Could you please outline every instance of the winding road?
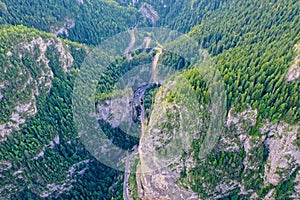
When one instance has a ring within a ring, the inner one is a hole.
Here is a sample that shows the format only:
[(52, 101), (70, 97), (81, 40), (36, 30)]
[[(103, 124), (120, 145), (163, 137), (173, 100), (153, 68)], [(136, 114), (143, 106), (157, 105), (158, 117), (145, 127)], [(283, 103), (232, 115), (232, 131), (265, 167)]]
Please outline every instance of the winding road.
[[(138, 150), (137, 146), (135, 146), (133, 147), (134, 151), (131, 154), (127, 155), (125, 165), (124, 179), (123, 186), (123, 196), (124, 200), (132, 200), (132, 199), (129, 194), (128, 185), (129, 181), (130, 171), (131, 161), (133, 157), (134, 156), (138, 154)], [(139, 101), (141, 108), (141, 112), (140, 116), (142, 135), (145, 127), (145, 110), (142, 101), (144, 95), (145, 89), (146, 91), (147, 86), (144, 85), (137, 89), (134, 95), (134, 101)], [(137, 103), (139, 102), (134, 102)]]
[(135, 32), (135, 28), (131, 28), (129, 34), (130, 32), (130, 41), (128, 47), (126, 48), (124, 53), (125, 55), (128, 59), (132, 59), (132, 57), (131, 53), (130, 53), (133, 48), (136, 41), (135, 37), (135, 33), (133, 32)]
[(137, 155), (138, 151), (138, 150), (137, 146), (134, 146), (134, 151), (126, 157), (125, 168), (124, 175), (123, 192), (123, 196), (124, 200), (132, 200), (132, 199), (129, 194), (128, 187), (129, 178), (130, 174), (130, 167), (131, 163), (130, 162), (133, 156)]
[[(133, 98), (133, 102), (134, 102), (132, 106), (140, 104), (141, 110), (140, 118), (141, 124), (141, 136), (143, 136), (146, 125), (145, 113), (145, 109), (143, 103), (144, 94), (149, 84), (155, 81), (155, 75), (154, 73), (156, 70), (159, 58), (162, 52), (162, 46), (158, 44), (158, 47), (152, 49), (157, 51), (157, 52), (152, 62), (152, 72), (151, 77), (148, 84), (139, 87), (134, 93)], [(133, 148), (133, 152), (127, 155), (125, 163), (124, 181), (123, 184), (123, 196), (124, 200), (132, 200), (132, 198), (129, 194), (128, 183), (129, 185), (130, 170), (131, 162), (132, 158), (136, 155), (138, 155), (138, 148), (139, 147), (135, 146)], [(134, 46), (136, 42), (135, 33), (134, 34), (135, 28), (134, 28), (130, 30), (130, 40), (129, 44), (124, 53), (124, 54), (128, 59), (132, 59), (131, 50), (134, 49)], [(149, 37), (145, 37), (147, 38), (144, 38), (144, 44), (146, 45), (145, 49), (148, 48), (151, 40)]]

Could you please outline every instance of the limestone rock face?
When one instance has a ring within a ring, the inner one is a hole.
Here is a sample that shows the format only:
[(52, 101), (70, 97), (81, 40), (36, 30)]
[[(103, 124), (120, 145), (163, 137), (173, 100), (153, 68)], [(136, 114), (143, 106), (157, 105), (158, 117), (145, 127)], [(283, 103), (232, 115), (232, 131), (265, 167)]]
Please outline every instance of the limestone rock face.
[[(300, 149), (297, 143), (297, 137), (299, 137), (299, 125), (291, 125), (284, 122), (271, 123), (267, 120), (259, 121), (260, 125), (257, 129), (256, 135), (250, 132), (257, 124), (257, 110), (254, 110), (250, 108), (240, 112), (235, 112), (234, 107), (229, 111), (226, 124), (228, 131), (222, 134), (219, 142), (216, 146), (217, 151), (234, 153), (244, 151), (245, 155), (241, 163), (241, 172), (245, 175), (239, 179), (231, 179), (225, 174), (209, 165), (207, 170), (215, 170), (215, 174), (223, 174), (222, 181), (215, 185), (205, 181), (202, 183), (205, 192), (213, 199), (221, 198), (227, 196), (231, 190), (240, 190), (240, 195), (244, 195), (252, 199), (259, 199), (258, 191), (249, 187), (249, 179), (255, 172), (260, 177), (263, 183), (264, 187), (276, 186), (289, 178), (292, 174), (296, 173), (293, 186), (295, 191), (291, 191), (288, 195), (292, 198), (298, 198), (299, 184), (299, 175), (300, 157)], [(183, 184), (178, 182), (181, 176), (180, 172), (185, 169), (187, 174), (196, 165), (196, 161), (190, 156), (187, 160), (182, 156), (178, 156), (170, 151), (168, 155), (172, 155), (173, 162), (157, 152), (161, 149), (165, 149), (164, 141), (172, 140), (177, 128), (172, 129), (172, 134), (168, 133), (165, 134), (166, 130), (153, 125), (151, 119), (139, 146), (140, 153), (140, 162), (141, 166), (137, 173), (137, 179), (139, 195), (140, 199), (201, 199), (197, 193), (193, 192), (189, 184)], [(176, 109), (175, 104), (166, 106), (164, 101), (155, 100), (162, 105), (159, 109), (161, 114), (166, 108), (165, 112), (173, 112), (173, 120), (170, 120), (172, 127), (176, 127), (176, 122), (180, 121), (180, 109)], [(276, 199), (276, 189), (271, 189), (265, 194), (264, 199)], [(257, 155), (257, 151), (263, 148), (267, 150), (266, 159), (262, 164), (261, 158)], [(193, 155), (193, 151), (187, 147), (185, 150), (190, 155)], [(180, 151), (180, 146), (173, 147), (176, 152)], [(161, 117), (159, 122), (164, 123), (165, 118)], [(205, 159), (199, 163), (204, 163)], [(233, 166), (226, 166), (229, 168)]]
[[(7, 77), (2, 81), (0, 78), (0, 100), (5, 99), (10, 102), (10, 116), (7, 121), (0, 123), (0, 141), (5, 140), (6, 137), (14, 131), (19, 130), (19, 126), (25, 123), (27, 118), (34, 116), (37, 112), (36, 99), (43, 91), (49, 92), (52, 86), (52, 82), (54, 75), (52, 70), (49, 64), (50, 60), (47, 56), (47, 52), (51, 47), (58, 55), (58, 61), (63, 72), (67, 73), (71, 71), (74, 60), (68, 49), (61, 40), (54, 38), (33, 37), (19, 44), (11, 44), (10, 49), (6, 55), (9, 64), (2, 69), (0, 71), (6, 73), (13, 72), (19, 76), (15, 77)], [(14, 99), (8, 99), (8, 95), (11, 98), (16, 98)], [(22, 67), (18, 66), (18, 61), (20, 66), (26, 65)], [(12, 91), (15, 95), (11, 95)], [(33, 67), (34, 73), (32, 70)]]

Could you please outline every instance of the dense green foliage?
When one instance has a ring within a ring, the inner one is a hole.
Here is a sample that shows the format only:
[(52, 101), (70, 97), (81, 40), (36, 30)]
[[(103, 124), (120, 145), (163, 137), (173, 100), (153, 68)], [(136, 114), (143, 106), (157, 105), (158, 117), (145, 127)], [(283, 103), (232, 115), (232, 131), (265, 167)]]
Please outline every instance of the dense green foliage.
[[(300, 84), (299, 80), (295, 82), (287, 82), (285, 76), (287, 71), (296, 55), (294, 49), (294, 45), (300, 43), (299, 16), (299, 2), (295, 1), (278, 1), (274, 2), (258, 1), (230, 1), (219, 10), (212, 13), (191, 31), (191, 35), (197, 39), (211, 54), (215, 55), (214, 59), (223, 77), (227, 94), (227, 108), (235, 107), (239, 111), (246, 109), (248, 104), (259, 112), (257, 124), (249, 130), (249, 134), (258, 134), (257, 130), (262, 119), (269, 119), (272, 123), (282, 120), (292, 124), (299, 124), (300, 116)], [(195, 182), (192, 184), (201, 196), (205, 197), (205, 192), (199, 187), (202, 181), (200, 178), (202, 173), (209, 180), (209, 184), (217, 184), (228, 179), (228, 177), (233, 180), (244, 179), (245, 183), (246, 189), (250, 189), (259, 190), (258, 194), (262, 198), (271, 188), (264, 188), (262, 178), (258, 175), (264, 173), (264, 165), (267, 155), (268, 149), (265, 147), (260, 147), (251, 152), (251, 159), (257, 166), (255, 171), (245, 171), (242, 167), (241, 159), (245, 159), (243, 152), (235, 152), (231, 155), (224, 151), (219, 158), (220, 152), (216, 149), (203, 165), (203, 162), (191, 172)], [(292, 181), (283, 182), (284, 187), (277, 187), (277, 197), (286, 198), (289, 193), (285, 192), (292, 189), (293, 185)], [(229, 197), (234, 198), (240, 197), (239, 191), (229, 194)], [(218, 172), (222, 174), (213, 174), (209, 175), (209, 170), (213, 173)]]
[[(84, 148), (77, 136), (73, 120), (73, 114), (71, 108), (71, 101), (73, 84), (75, 75), (75, 71), (67, 74), (63, 72), (55, 47), (47, 49), (46, 55), (49, 60), (49, 65), (53, 72), (54, 76), (52, 87), (49, 93), (40, 89), (40, 96), (36, 96), (37, 102), (37, 113), (35, 117), (31, 118), (17, 131), (7, 137), (7, 140), (1, 142), (0, 151), (0, 155), (1, 161), (11, 161), (12, 167), (8, 170), (1, 171), (1, 186), (13, 184), (13, 191), (5, 190), (1, 192), (1, 196), (5, 198), (20, 199), (29, 198), (38, 199), (38, 194), (40, 194), (47, 185), (52, 183), (56, 185), (72, 184), (72, 189), (59, 196), (58, 190), (53, 192), (52, 197), (58, 196), (62, 199), (71, 198), (77, 199), (81, 196), (88, 196), (92, 198), (109, 199), (113, 197), (121, 200), (122, 177), (119, 172), (102, 165), (99, 161), (95, 160)], [(19, 41), (30, 41), (37, 36), (46, 39), (52, 38), (57, 39), (51, 34), (46, 34), (33, 29), (29, 29), (22, 27), (11, 27), (7, 29), (1, 29), (1, 42), (4, 53), (8, 48), (12, 47)], [(10, 61), (2, 60), (4, 62), (13, 62), (14, 66), (18, 66), (24, 69), (29, 68), (31, 73), (39, 73), (36, 68), (40, 67), (36, 61), (36, 57), (29, 54), (26, 56), (27, 60), (20, 60), (12, 57)], [(75, 45), (70, 48), (73, 56), (76, 61), (73, 67), (78, 68), (81, 61), (83, 60), (85, 52), (81, 45), (69, 42), (65, 42), (69, 45)], [(15, 91), (11, 86), (11, 93), (3, 93), (8, 100), (14, 100), (14, 95)], [(5, 74), (4, 80), (12, 80), (7, 76), (15, 77), (17, 71), (13, 71)], [(0, 102), (2, 107), (11, 103), (4, 100)], [(17, 178), (13, 173), (20, 170), (20, 174)], [(35, 158), (40, 152), (44, 152), (42, 156)], [(16, 95), (18, 101), (23, 100), (24, 94), (21, 99)], [(54, 137), (59, 137), (58, 141), (54, 142)], [(23, 53), (27, 52), (19, 49), (19, 53)], [(25, 82), (19, 82), (20, 87)], [(31, 88), (26, 88), (25, 93)], [(32, 62), (28, 66), (26, 62)], [(0, 120), (6, 120), (2, 116)], [(37, 57), (40, 52), (36, 51)], [(84, 173), (80, 174), (81, 169)]]
[[(21, 44), (31, 40), (36, 36), (39, 36), (43, 38), (48, 37), (53, 37), (53, 35), (45, 33), (39, 35), (38, 31), (20, 26), (22, 27), (10, 27), (1, 29), (0, 32), (1, 41), (0, 48), (1, 67), (0, 70), (1, 75), (0, 79), (1, 85), (8, 81), (12, 81), (10, 87), (4, 87), (1, 92), (5, 97), (2, 99), (0, 107), (1, 109), (1, 115), (0, 122), (6, 122), (12, 113), (12, 108), (19, 99), (25, 101), (31, 98), (30, 97), (33, 89), (32, 83), (27, 90), (21, 90), (27, 82), (30, 76), (37, 78), (45, 71), (43, 64), (37, 62), (38, 53), (38, 49), (35, 49), (33, 55), (21, 48), (11, 48), (17, 43)], [(20, 77), (20, 74), (24, 70), (25, 75)], [(22, 57), (18, 56), (22, 53), (25, 55)], [(40, 87), (41, 90), (45, 90), (46, 88)], [(8, 56), (9, 52), (12, 56)], [(24, 52), (19, 52), (22, 50)], [(24, 33), (28, 33), (25, 35)]]
[[(299, 43), (299, 27), (296, 25), (299, 21), (299, 2), (288, 1), (272, 3), (264, 2), (242, 3), (241, 1), (225, 8), (222, 16), (218, 16), (218, 12), (209, 17), (217, 17), (217, 20), (208, 20), (197, 26), (191, 33), (202, 43), (203, 47), (208, 48), (211, 53), (217, 55), (216, 61), (224, 78), (227, 87), (228, 97), (228, 106), (237, 105), (240, 101), (244, 105), (248, 103), (254, 108), (258, 108), (262, 117), (271, 119), (273, 121), (284, 118), (289, 122), (298, 122), (300, 118), (299, 91), (299, 81), (295, 83), (287, 83), (285, 79), (285, 75), (295, 55), (293, 49), (295, 44)], [(227, 22), (229, 15), (232, 20)], [(283, 33), (289, 29), (289, 34)], [(247, 13), (252, 13), (248, 17)], [(250, 16), (257, 16), (257, 20), (256, 18)]]
[(5, 23), (16, 25), (21, 24), (41, 30), (49, 32), (56, 32), (63, 27), (67, 28), (68, 34), (62, 32), (62, 36), (77, 42), (96, 45), (108, 37), (123, 31), (135, 25), (136, 21), (143, 21), (140, 15), (136, 10), (119, 6), (118, 4), (112, 1), (90, 1), (86, 0), (81, 5), (80, 1), (74, 0), (38, 1), (34, 0), (26, 1), (19, 0), (15, 1), (10, 1), (2, 0), (6, 7), (6, 9), (0, 7), (0, 24), (7, 24)]
[[(200, 1), (182, 0), (158, 1), (154, 0), (140, 1), (134, 5), (125, 0), (111, 1), (91, 0), (77, 1), (1, 0), (0, 5), (0, 83), (9, 82), (4, 89), (0, 90), (4, 97), (0, 99), (0, 124), (6, 123), (14, 112), (12, 108), (17, 103), (30, 99), (35, 88), (32, 84), (25, 90), (21, 89), (30, 77), (37, 80), (45, 71), (45, 64), (37, 61), (41, 53), (37, 47), (31, 52), (24, 50), (22, 44), (30, 42), (33, 38), (52, 39), (63, 43), (75, 60), (71, 72), (65, 73), (62, 68), (57, 51), (54, 45), (48, 48), (46, 54), (50, 68), (54, 75), (50, 91), (42, 84), (38, 86), (39, 94), (35, 96), (38, 111), (34, 117), (23, 116), (28, 120), (16, 131), (9, 135), (5, 141), (0, 142), (0, 160), (12, 162), (12, 167), (8, 170), (0, 170), (0, 189), (4, 186), (11, 186), (0, 191), (1, 197), (15, 199), (39, 199), (41, 191), (51, 184), (62, 185), (69, 180), (73, 188), (60, 194), (56, 190), (49, 198), (70, 199), (88, 198), (93, 199), (122, 199), (122, 182), (123, 173), (104, 166), (89, 154), (79, 139), (74, 125), (71, 100), (74, 80), (89, 47), (77, 44), (78, 42), (93, 46), (113, 35), (136, 25), (145, 26), (150, 24), (138, 13), (138, 8), (146, 2), (152, 5), (161, 18), (154, 26), (166, 27), (187, 33), (203, 46), (212, 56), (217, 68), (222, 75), (227, 95), (227, 110), (234, 107), (236, 112), (242, 111), (250, 107), (258, 111), (257, 124), (246, 129), (248, 134), (255, 137), (259, 135), (259, 129), (263, 120), (268, 120), (273, 123), (284, 121), (290, 124), (300, 124), (300, 81), (287, 82), (285, 76), (296, 55), (293, 47), (300, 42), (300, 2), (296, 0), (249, 1), (245, 0), (206, 0)], [(278, 185), (265, 187), (263, 181), (264, 165), (268, 156), (268, 148), (264, 146), (254, 147), (249, 158), (256, 166), (254, 170), (245, 169), (243, 162), (246, 157), (244, 150), (234, 151), (226, 151), (217, 145), (204, 161), (195, 156), (197, 164), (188, 174), (184, 169), (178, 182), (183, 185), (188, 185), (203, 198), (208, 198), (211, 194), (202, 186), (203, 181), (213, 189), (220, 183), (228, 180), (243, 181), (246, 190), (256, 190), (260, 199), (275, 187), (277, 198), (287, 199), (287, 194), (293, 191), (295, 177), (298, 169)], [(147, 52), (143, 54), (136, 53), (132, 61), (122, 57), (116, 59), (99, 78), (96, 97), (96, 105), (111, 95), (121, 77), (136, 66), (151, 62), (155, 53)], [(194, 70), (186, 70), (191, 64), (182, 58), (164, 52), (159, 59), (161, 63), (172, 68), (185, 71), (185, 76), (195, 91), (199, 102), (205, 109), (201, 115), (204, 121), (210, 121), (206, 114), (210, 100), (206, 85), (201, 76)], [(108, 138), (113, 139), (114, 144), (124, 149), (130, 149), (139, 142), (137, 138), (126, 135), (120, 128), (112, 128), (107, 122), (98, 121)], [(144, 97), (146, 116), (150, 116), (158, 85), (153, 84), (147, 90)], [(246, 195), (242, 195), (236, 187), (223, 197), (233, 199), (250, 198)], [(63, 26), (67, 30), (59, 35), (72, 41), (62, 40), (52, 34), (38, 31), (57, 32)], [(203, 137), (193, 142), (194, 155), (198, 155)], [(234, 135), (238, 131), (231, 127), (224, 127), (223, 132)], [(201, 136), (205, 136), (208, 127), (203, 126)], [(168, 102), (174, 101), (174, 96), (168, 95)], [(19, 73), (21, 69), (26, 72), (22, 77)], [(298, 133), (298, 147), (300, 143), (300, 134)], [(132, 183), (136, 177), (132, 176), (130, 180)], [(42, 151), (44, 155), (36, 158)], [(60, 142), (53, 142), (58, 137)], [(14, 173), (22, 170), (20, 175)], [(169, 131), (173, 128), (168, 124)], [(73, 174), (68, 173), (74, 169)]]
[[(171, 8), (166, 8), (161, 4), (154, 4), (163, 18), (160, 22), (165, 26), (175, 28), (184, 32), (193, 27), (189, 34), (214, 56), (214, 60), (223, 77), (227, 94), (227, 110), (234, 106), (237, 112), (247, 109), (249, 104), (252, 109), (258, 109), (258, 124), (248, 130), (249, 134), (255, 136), (259, 133), (260, 122), (265, 118), (274, 123), (283, 120), (290, 124), (299, 124), (300, 118), (300, 81), (286, 82), (286, 73), (296, 55), (294, 45), (300, 42), (299, 16), (300, 8), (298, 1), (237, 1), (233, 0), (207, 3), (201, 1), (194, 4), (192, 10), (188, 11), (187, 4), (181, 7), (179, 1), (175, 2)], [(260, 146), (251, 152), (251, 160), (258, 165), (256, 169), (251, 171), (243, 169), (244, 152), (221, 152), (217, 147), (205, 162), (199, 161), (198, 166), (190, 172), (192, 179), (190, 183), (195, 191), (199, 193), (201, 197), (207, 198), (206, 191), (202, 188), (201, 183), (211, 184), (211, 188), (215, 188), (220, 182), (230, 179), (239, 181), (243, 179), (246, 189), (257, 190), (261, 198), (273, 187), (264, 188), (262, 178), (259, 174), (264, 174), (264, 166), (268, 153), (268, 148)], [(293, 180), (283, 182), (277, 188), (277, 198), (287, 198), (287, 190), (292, 190), (294, 185)], [(238, 190), (230, 193), (228, 197), (233, 199), (242, 198)], [(201, 141), (195, 141), (194, 148), (196, 155)], [(185, 10), (181, 16), (174, 13), (180, 10)], [(233, 134), (237, 130), (225, 130)], [(193, 13), (197, 13), (197, 17), (190, 17)], [(183, 181), (186, 176), (184, 171), (182, 175)], [(195, 81), (200, 79), (195, 77)], [(202, 5), (206, 6), (206, 10)]]

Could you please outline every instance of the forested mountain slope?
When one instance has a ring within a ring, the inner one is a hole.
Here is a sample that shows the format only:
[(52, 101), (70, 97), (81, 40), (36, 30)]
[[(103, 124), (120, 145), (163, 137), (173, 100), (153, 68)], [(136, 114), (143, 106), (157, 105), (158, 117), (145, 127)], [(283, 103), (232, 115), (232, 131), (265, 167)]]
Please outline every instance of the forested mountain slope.
[(88, 0), (80, 1), (82, 0), (46, 1), (38, 1), (34, 0), (26, 1), (21, 0), (11, 1), (2, 0), (0, 8), (0, 23), (2, 24), (6, 23), (14, 25), (22, 24), (23, 25), (45, 31), (54, 33), (78, 42), (96, 45), (98, 44), (106, 38), (120, 32), (124, 31), (133, 26), (139, 21), (143, 21), (141, 16), (136, 9), (122, 7), (112, 1), (104, 1), (98, 0), (94, 1)]
[(63, 199), (82, 196), (101, 199), (120, 196), (121, 183), (122, 177), (120, 173), (104, 166), (87, 153), (77, 136), (73, 122), (71, 107), (71, 94), (75, 75), (79, 66), (89, 49), (85, 46), (61, 39), (52, 34), (42, 32), (22, 26), (1, 28), (1, 117), (0, 174), (1, 184), (0, 189), (1, 199), (26, 199), (59, 198)]
[[(73, 120), (72, 95), (75, 79), (79, 73), (82, 62), (96, 46), (111, 36), (134, 27), (155, 26), (177, 30), (195, 39), (211, 56), (216, 70), (220, 73), (226, 96), (224, 118), (217, 143), (205, 158), (199, 158), (202, 142), (209, 129), (211, 98), (204, 78), (188, 61), (164, 51), (164, 47), (159, 45), (132, 53), (132, 59), (127, 55), (120, 57), (103, 73), (97, 87), (97, 97), (95, 105), (99, 112), (109, 108), (106, 104), (116, 93), (115, 89), (122, 76), (139, 64), (154, 63), (174, 67), (187, 81), (169, 92), (168, 86), (152, 85), (145, 91), (144, 98), (146, 132), (139, 145), (140, 154), (151, 144), (159, 155), (165, 155), (164, 144), (174, 140), (171, 133), (180, 132), (179, 117), (197, 112), (200, 117), (189, 122), (197, 121), (198, 132), (201, 137), (194, 139), (175, 163), (150, 174), (141, 174), (148, 164), (139, 156), (133, 156), (131, 173), (128, 182), (129, 194), (136, 199), (299, 199), (300, 189), (300, 77), (300, 2), (296, 0), (212, 0), (161, 0), (129, 0), (106, 1), (102, 0), (25, 1), (19, 0), (0, 0), (0, 191), (0, 199), (123, 199), (122, 183), (124, 173), (105, 166), (87, 151), (79, 137)], [(110, 124), (114, 119), (110, 116), (98, 121), (111, 142), (123, 149), (129, 149), (138, 144), (138, 138), (130, 137), (119, 128)], [(202, 109), (187, 109), (182, 112), (183, 103), (189, 96), (184, 90), (188, 82)], [(139, 117), (142, 106), (137, 104), (134, 119), (140, 127)], [(158, 113), (166, 113), (158, 124), (153, 123)], [(174, 142), (182, 143), (181, 137)]]
[[(208, 158), (201, 160), (197, 160), (197, 155), (201, 142), (194, 146), (187, 156), (182, 156), (182, 161), (186, 161), (185, 165), (196, 165), (188, 170), (180, 163), (168, 167), (174, 171), (182, 170), (179, 183), (185, 188), (189, 188), (198, 193), (201, 198), (263, 198), (267, 199), (278, 198), (298, 198), (299, 189), (299, 117), (300, 111), (299, 96), (300, 92), (299, 75), (299, 54), (298, 45), (300, 41), (299, 18), (299, 1), (293, 1), (267, 1), (225, 1), (217, 5), (213, 3), (208, 5), (215, 5), (213, 12), (203, 12), (203, 18), (189, 18), (197, 21), (197, 25), (188, 33), (196, 39), (213, 55), (217, 66), (223, 76), (227, 94), (227, 103), (228, 117), (224, 123), (224, 129), (220, 140)], [(139, 177), (142, 184), (139, 188), (139, 195), (145, 198), (157, 198), (164, 190), (155, 180), (169, 179), (167, 175), (159, 173), (150, 175), (156, 178), (149, 183), (149, 177)], [(186, 23), (184, 15), (174, 15), (170, 20), (164, 23), (169, 27), (184, 27), (193, 26), (193, 22)], [(175, 125), (171, 118), (159, 127), (163, 131), (158, 135), (153, 133), (153, 137), (158, 137), (163, 141), (164, 135), (171, 131), (162, 129), (169, 123)], [(163, 8), (171, 10), (165, 16), (172, 13), (171, 6), (167, 1), (163, 3), (167, 6), (156, 7), (159, 13)], [(198, 7), (190, 8), (186, 15), (193, 15), (194, 10), (201, 7), (202, 0)], [(194, 162), (190, 163), (190, 155), (194, 155)], [(158, 5), (150, 1), (146, 3), (152, 4), (154, 8)], [(158, 143), (156, 148), (160, 147), (163, 143)], [(150, 142), (147, 142), (141, 145), (147, 146)], [(167, 187), (172, 188), (171, 181)], [(164, 19), (160, 19), (162, 24)]]

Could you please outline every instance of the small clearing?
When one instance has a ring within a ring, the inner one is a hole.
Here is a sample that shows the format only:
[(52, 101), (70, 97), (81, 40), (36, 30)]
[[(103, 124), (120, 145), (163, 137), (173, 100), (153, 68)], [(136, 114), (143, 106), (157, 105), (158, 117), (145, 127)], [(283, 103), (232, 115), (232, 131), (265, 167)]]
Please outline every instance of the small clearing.
[(300, 62), (300, 44), (296, 45), (295, 44), (295, 49), (297, 53), (298, 54), (294, 60), (293, 64), (292, 64), (287, 73), (286, 76), (287, 81), (289, 81), (289, 82), (297, 80), (300, 76), (300, 64), (299, 66)]

